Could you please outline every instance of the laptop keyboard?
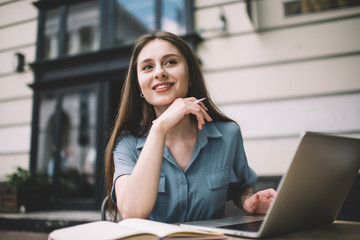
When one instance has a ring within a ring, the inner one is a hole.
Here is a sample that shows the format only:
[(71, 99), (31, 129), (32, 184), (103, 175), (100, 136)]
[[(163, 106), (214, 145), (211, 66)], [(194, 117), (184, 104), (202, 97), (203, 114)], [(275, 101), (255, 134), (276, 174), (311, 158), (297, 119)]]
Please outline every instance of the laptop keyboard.
[(245, 223), (231, 225), (221, 226), (217, 228), (220, 228), (236, 230), (252, 232), (258, 232), (263, 221), (261, 220), (262, 221), (257, 221)]

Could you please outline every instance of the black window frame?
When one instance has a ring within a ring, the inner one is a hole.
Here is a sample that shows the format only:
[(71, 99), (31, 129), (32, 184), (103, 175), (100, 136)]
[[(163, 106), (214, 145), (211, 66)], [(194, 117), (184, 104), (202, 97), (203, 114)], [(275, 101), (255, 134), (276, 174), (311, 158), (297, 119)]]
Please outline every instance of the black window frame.
[[(41, 0), (33, 4), (39, 9), (38, 22), (37, 42), (36, 55), (36, 61), (42, 61), (52, 60), (65, 57), (72, 57), (66, 54), (66, 45), (67, 23), (67, 18), (69, 10), (69, 6), (75, 4), (88, 1), (89, 0)], [(44, 49), (39, 46), (43, 46), (44, 42), (44, 36), (46, 16), (46, 11), (51, 9), (55, 9), (57, 8), (59, 12), (59, 26), (58, 39), (57, 54), (56, 58), (44, 59), (43, 54)], [(106, 26), (103, 17), (107, 15), (106, 12), (102, 13), (107, 9), (105, 4), (109, 1), (103, 0), (98, 0), (100, 16), (99, 18), (100, 28), (101, 29)], [(100, 48), (103, 48), (102, 43), (104, 42), (101, 36), (107, 34), (99, 33), (100, 35)]]
[[(74, 4), (89, 1), (87, 0), (41, 0), (33, 4), (39, 9), (37, 44), (36, 55), (36, 61), (43, 61), (66, 57), (72, 57), (66, 54), (66, 43), (67, 21), (67, 17), (69, 9), (69, 6)], [(115, 3), (115, 0), (98, 0), (99, 8), (99, 30), (100, 28), (99, 37), (100, 43), (98, 51), (109, 48), (116, 48), (115, 41), (114, 30), (115, 15), (113, 11)], [(57, 51), (58, 53), (56, 57), (52, 59), (44, 59), (43, 54), (44, 49), (38, 46), (43, 46), (44, 42), (44, 34), (46, 17), (45, 16), (47, 10), (57, 8), (59, 9), (60, 25), (58, 35), (58, 47)], [(195, 37), (194, 28), (194, 0), (184, 0), (186, 17), (186, 33), (182, 37), (188, 40)], [(155, 24), (155, 29), (161, 29), (162, 15), (161, 5), (163, 0), (155, 0), (155, 11), (154, 16), (156, 17)], [(199, 38), (197, 35), (195, 41), (199, 42)], [(193, 46), (193, 41), (188, 42)], [(81, 52), (77, 55), (85, 54)]]

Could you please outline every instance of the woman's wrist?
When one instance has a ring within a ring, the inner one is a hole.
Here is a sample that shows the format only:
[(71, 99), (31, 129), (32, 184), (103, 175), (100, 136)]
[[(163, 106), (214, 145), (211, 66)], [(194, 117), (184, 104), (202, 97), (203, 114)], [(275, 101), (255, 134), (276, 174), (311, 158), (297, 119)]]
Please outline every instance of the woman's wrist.
[(245, 188), (239, 193), (238, 198), (238, 206), (242, 209), (244, 210), (244, 204), (246, 200), (252, 197), (254, 193), (252, 189), (253, 188)]
[(154, 120), (152, 125), (151, 127), (151, 131), (154, 131), (165, 136), (167, 132), (167, 130), (164, 124), (162, 124), (160, 119), (155, 119), (157, 120)]
[(243, 207), (246, 200), (253, 196), (253, 193), (247, 193), (243, 195), (240, 197), (240, 198), (242, 209), (245, 209)]

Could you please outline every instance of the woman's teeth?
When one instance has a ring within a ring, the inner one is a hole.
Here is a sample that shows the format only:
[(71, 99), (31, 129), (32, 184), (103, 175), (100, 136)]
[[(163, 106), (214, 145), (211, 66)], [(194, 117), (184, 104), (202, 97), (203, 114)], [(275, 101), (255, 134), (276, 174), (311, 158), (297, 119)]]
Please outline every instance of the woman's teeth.
[(154, 88), (154, 90), (159, 89), (161, 89), (172, 86), (174, 84), (163, 84), (165, 85), (160, 85)]

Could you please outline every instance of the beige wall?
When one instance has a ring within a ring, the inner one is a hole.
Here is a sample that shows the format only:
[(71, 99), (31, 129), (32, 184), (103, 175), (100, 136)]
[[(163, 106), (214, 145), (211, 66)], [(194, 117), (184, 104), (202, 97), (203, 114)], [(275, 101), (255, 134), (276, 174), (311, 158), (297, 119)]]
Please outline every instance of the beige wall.
[[(223, 111), (238, 122), (242, 130), (249, 163), (259, 175), (283, 174), (287, 169), (296, 148), (299, 134), (306, 130), (327, 132), (360, 138), (360, 8), (355, 8), (288, 18), (282, 17), (281, 0), (257, 0), (253, 6), (257, 15), (257, 32), (247, 16), (245, 1), (196, 0), (196, 30), (201, 30), (204, 39), (198, 50), (198, 54), (203, 63), (203, 68), (209, 90), (215, 101)], [(225, 13), (228, 24), (228, 30), (225, 34), (215, 31), (221, 11)]]
[[(259, 175), (284, 174), (296, 147), (298, 136), (303, 130), (324, 131), (349, 136), (360, 137), (360, 30), (360, 8), (355, 8), (286, 19), (282, 16), (280, 0), (257, 0), (255, 7), (259, 17), (257, 23), (261, 31), (255, 31), (254, 27), (247, 15), (244, 1), (224, 0), (195, 0), (195, 27), (204, 39), (197, 52), (203, 63), (203, 68), (208, 87), (214, 99), (221, 109), (240, 124), (245, 141), (245, 146), (250, 164)], [(26, 63), (32, 63), (35, 58), (35, 48), (37, 19), (37, 11), (30, 1), (12, 1), (0, 0), (0, 177), (14, 170), (16, 166), (29, 167), (29, 159), (32, 104), (32, 91), (27, 85), (33, 82), (33, 74), (27, 65), (25, 73), (15, 73), (12, 66), (15, 52), (22, 52), (26, 57)], [(219, 27), (219, 15), (222, 10), (225, 14), (228, 24), (228, 30), (226, 34), (215, 30)]]
[[(33, 62), (35, 58), (36, 26), (37, 26), (37, 11), (30, 0), (18, 1), (9, 1), (1, 0), (0, 3), (0, 179), (6, 174), (12, 172), (18, 166), (29, 168), (29, 162), (30, 140), (32, 107), (32, 90), (27, 86), (34, 81), (32, 72), (27, 64)], [(16, 73), (13, 66), (16, 52), (24, 53), (26, 63), (25, 72), (21, 73)]]

